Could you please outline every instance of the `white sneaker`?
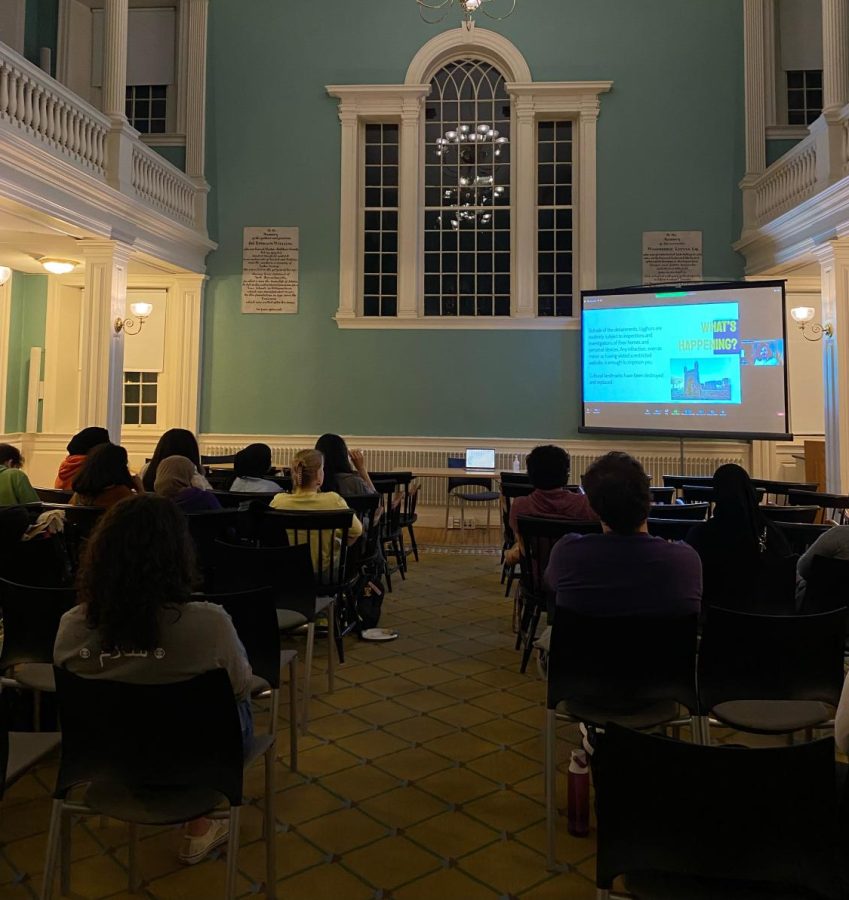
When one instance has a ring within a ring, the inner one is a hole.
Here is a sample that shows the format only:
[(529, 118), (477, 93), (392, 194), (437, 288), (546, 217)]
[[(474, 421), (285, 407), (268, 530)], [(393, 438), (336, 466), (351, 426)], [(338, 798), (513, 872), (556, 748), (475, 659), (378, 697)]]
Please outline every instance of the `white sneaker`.
[(200, 862), (215, 848), (227, 842), (229, 837), (229, 820), (225, 819), (210, 820), (210, 825), (205, 834), (198, 836), (185, 835), (183, 844), (178, 857), (180, 862), (186, 865), (193, 865)]

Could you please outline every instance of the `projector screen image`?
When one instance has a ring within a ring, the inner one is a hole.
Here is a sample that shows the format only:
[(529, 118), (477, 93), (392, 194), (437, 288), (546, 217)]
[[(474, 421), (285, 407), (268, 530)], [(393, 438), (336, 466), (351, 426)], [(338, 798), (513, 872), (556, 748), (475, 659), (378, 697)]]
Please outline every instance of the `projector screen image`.
[(767, 439), (788, 438), (786, 343), (783, 282), (750, 282), (742, 283), (682, 286), (672, 291), (657, 287), (582, 292), (582, 431)]

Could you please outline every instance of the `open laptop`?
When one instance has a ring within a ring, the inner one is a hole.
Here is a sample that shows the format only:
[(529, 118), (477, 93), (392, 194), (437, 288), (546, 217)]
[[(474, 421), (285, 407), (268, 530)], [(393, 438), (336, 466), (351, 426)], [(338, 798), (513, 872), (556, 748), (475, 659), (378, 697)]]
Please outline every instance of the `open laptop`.
[(495, 450), (488, 448), (467, 448), (465, 452), (465, 466), (467, 470), (483, 471), (494, 472), (495, 466)]

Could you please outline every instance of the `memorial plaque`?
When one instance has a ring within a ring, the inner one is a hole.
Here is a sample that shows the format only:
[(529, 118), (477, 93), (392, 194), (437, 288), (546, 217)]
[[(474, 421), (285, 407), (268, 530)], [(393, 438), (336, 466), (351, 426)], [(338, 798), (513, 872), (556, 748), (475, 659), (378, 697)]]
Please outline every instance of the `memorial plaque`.
[(674, 284), (701, 281), (703, 260), (702, 247), (702, 231), (659, 231), (657, 232), (643, 232), (642, 251), (643, 284)]
[(299, 264), (299, 229), (295, 227), (244, 227), (243, 235), (242, 313), (298, 313)]

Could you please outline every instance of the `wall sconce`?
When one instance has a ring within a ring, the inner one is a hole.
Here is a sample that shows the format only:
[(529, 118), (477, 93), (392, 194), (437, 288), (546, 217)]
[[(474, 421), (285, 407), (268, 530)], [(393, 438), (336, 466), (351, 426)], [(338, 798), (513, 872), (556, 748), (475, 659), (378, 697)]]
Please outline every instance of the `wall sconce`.
[[(810, 341), (817, 341), (822, 340), (823, 334), (833, 338), (833, 328), (830, 323), (822, 324), (812, 322), (816, 311), (811, 307), (796, 307), (791, 309), (791, 316), (801, 330), (804, 337)], [(809, 331), (815, 336), (810, 336), (808, 332)]]
[(6, 284), (10, 279), (12, 275), (12, 269), (6, 266), (0, 265), (0, 287)]
[(149, 316), (153, 309), (153, 304), (145, 302), (135, 302), (130, 305), (132, 317), (123, 318), (116, 318), (114, 325), (114, 329), (117, 334), (123, 330), (125, 334), (134, 335), (139, 333), (145, 321)]

